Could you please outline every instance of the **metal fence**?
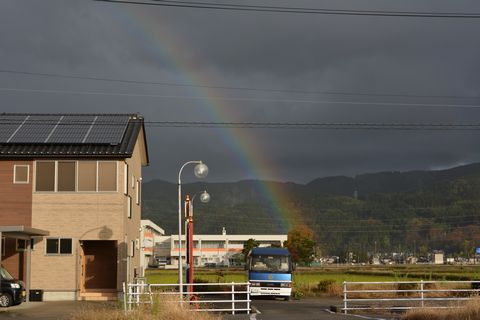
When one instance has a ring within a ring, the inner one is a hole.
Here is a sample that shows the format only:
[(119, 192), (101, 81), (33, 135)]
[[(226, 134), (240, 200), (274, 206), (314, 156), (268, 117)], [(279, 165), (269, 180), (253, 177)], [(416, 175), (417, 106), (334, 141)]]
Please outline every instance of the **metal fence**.
[(398, 282), (343, 282), (343, 310), (346, 315), (349, 311), (362, 310), (407, 310), (417, 308), (451, 308), (460, 307), (461, 303), (476, 297), (480, 291), (480, 281), (400, 281)]
[(185, 285), (182, 297), (180, 297), (179, 288), (179, 284), (148, 284), (141, 281), (137, 283), (123, 284), (125, 312), (142, 304), (153, 304), (155, 296), (170, 296), (175, 300), (182, 304), (189, 305), (190, 310), (202, 312), (204, 311), (217, 312), (226, 312), (234, 314), (239, 312), (243, 312), (249, 314), (251, 310), (250, 287), (250, 283), (197, 283)]

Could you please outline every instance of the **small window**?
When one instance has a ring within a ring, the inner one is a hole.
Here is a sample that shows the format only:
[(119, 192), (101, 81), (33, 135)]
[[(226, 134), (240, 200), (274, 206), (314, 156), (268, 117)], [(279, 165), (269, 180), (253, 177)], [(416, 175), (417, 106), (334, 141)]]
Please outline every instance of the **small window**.
[(49, 254), (58, 254), (59, 250), (59, 239), (47, 239), (46, 242), (46, 253)]
[(136, 182), (136, 204), (139, 205), (140, 203), (140, 182), (138, 179)]
[(128, 194), (128, 178), (129, 174), (128, 165), (127, 163), (124, 163), (124, 193), (125, 195)]
[(46, 254), (51, 255), (59, 255), (72, 254), (72, 239), (68, 238), (50, 238), (46, 239)]
[(55, 161), (41, 161), (36, 163), (36, 191), (55, 191)]
[(130, 196), (127, 196), (127, 216), (130, 220), (132, 217), (132, 203), (131, 199), (132, 200)]
[(130, 257), (134, 257), (135, 255), (135, 240), (133, 240), (130, 242), (129, 255)]
[(16, 244), (16, 251), (22, 252), (20, 251), (26, 251), (27, 249), (28, 241), (23, 239), (17, 239)]
[(6, 245), (5, 242), (6, 242), (6, 238), (2, 237), (1, 240), (1, 255), (2, 257), (5, 256)]
[(135, 175), (132, 174), (131, 179), (131, 185), (132, 189), (135, 189), (135, 182), (136, 180)]
[(117, 162), (98, 161), (98, 191), (117, 191)]
[(28, 184), (29, 182), (29, 165), (15, 165), (14, 168), (14, 183), (19, 184)]
[(72, 239), (60, 239), (60, 254), (72, 254)]

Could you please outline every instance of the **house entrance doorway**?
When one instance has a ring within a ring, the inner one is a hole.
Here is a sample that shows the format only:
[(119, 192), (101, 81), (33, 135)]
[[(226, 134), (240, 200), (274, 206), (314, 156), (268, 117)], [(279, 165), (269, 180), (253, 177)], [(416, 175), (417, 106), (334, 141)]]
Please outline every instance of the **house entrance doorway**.
[(116, 290), (117, 286), (117, 241), (90, 240), (88, 241), (81, 241), (82, 253), (82, 268), (81, 287), (83, 292), (96, 291), (105, 291)]

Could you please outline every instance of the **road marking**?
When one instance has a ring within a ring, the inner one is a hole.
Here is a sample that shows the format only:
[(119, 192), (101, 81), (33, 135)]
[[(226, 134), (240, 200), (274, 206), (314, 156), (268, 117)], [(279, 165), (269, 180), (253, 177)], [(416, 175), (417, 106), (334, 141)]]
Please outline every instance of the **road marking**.
[(261, 311), (255, 306), (252, 306), (252, 312), (253, 310), (255, 314), (260, 314), (263, 312), (259, 312)]
[[(347, 314), (347, 316), (351, 316), (365, 319), (374, 320), (386, 320), (388, 319), (380, 318), (375, 318), (366, 316), (350, 314)], [(324, 309), (325, 312), (332, 314), (336, 314), (336, 312), (334, 312), (329, 309)]]
[(354, 314), (350, 315), (351, 316), (365, 319), (374, 320), (386, 320), (388, 319), (382, 318), (375, 318), (366, 316), (358, 315), (352, 315)]

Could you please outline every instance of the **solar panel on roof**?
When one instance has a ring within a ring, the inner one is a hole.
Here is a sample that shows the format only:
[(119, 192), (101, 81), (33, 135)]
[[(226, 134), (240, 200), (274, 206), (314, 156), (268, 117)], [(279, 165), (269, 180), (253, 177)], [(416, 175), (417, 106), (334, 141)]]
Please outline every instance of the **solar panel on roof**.
[(25, 115), (12, 116), (0, 115), (0, 143), (6, 143), (19, 127), (25, 120), (28, 117)]
[(32, 115), (20, 126), (18, 130), (8, 142), (13, 143), (44, 143), (47, 138), (54, 128), (60, 119), (61, 115)]
[(96, 120), (92, 128), (85, 140), (85, 143), (101, 143), (118, 144), (121, 142), (129, 121), (129, 117), (124, 115), (100, 115)]
[(55, 130), (50, 137), (47, 142), (50, 143), (82, 143), (95, 117), (94, 115), (77, 116), (67, 115), (61, 120)]
[(105, 144), (116, 145), (121, 143), (129, 121), (129, 115), (37, 115), (0, 114), (0, 143), (33, 143), (64, 144)]

